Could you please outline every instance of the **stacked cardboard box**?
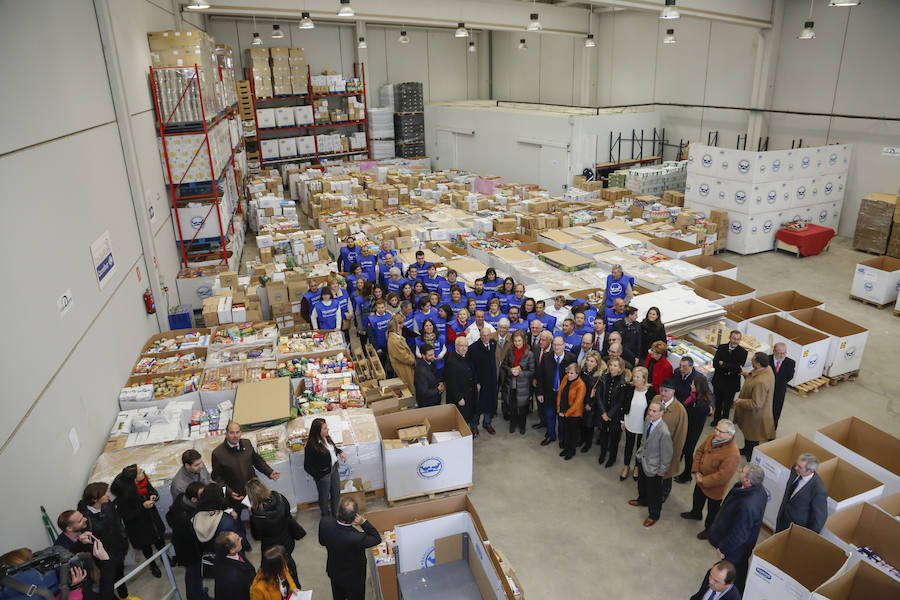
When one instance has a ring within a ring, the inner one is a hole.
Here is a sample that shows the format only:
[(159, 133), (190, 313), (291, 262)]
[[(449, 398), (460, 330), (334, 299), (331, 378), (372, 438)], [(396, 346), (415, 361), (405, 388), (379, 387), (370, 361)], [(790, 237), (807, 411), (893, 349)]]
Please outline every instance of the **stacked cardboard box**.
[(274, 95), (289, 95), (292, 93), (291, 72), (289, 61), (290, 53), (290, 48), (270, 48), (271, 62), (272, 82)]
[(252, 47), (246, 50), (246, 58), (245, 63), (250, 69), (254, 84), (255, 93), (257, 98), (268, 98), (274, 95), (272, 80), (272, 73), (269, 61), (269, 48)]
[[(161, 111), (170, 124), (203, 120), (200, 108), (200, 95), (203, 100), (203, 111), (208, 121), (225, 107), (221, 86), (217, 94), (218, 70), (214, 39), (201, 30), (148, 32), (152, 67), (164, 70), (153, 72)], [(166, 69), (169, 67), (180, 67), (184, 69)]]
[(288, 65), (290, 73), (292, 93), (296, 95), (308, 93), (308, 69), (303, 48), (293, 47), (289, 49)]
[(895, 194), (873, 193), (863, 197), (860, 205), (853, 245), (854, 249), (880, 254), (885, 254), (891, 234), (891, 227), (895, 217), (900, 197)]

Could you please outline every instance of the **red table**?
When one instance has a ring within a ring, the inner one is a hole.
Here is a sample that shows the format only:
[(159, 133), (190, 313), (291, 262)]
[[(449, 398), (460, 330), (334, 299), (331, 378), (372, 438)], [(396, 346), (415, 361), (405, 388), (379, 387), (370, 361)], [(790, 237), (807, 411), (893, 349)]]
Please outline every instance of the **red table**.
[(819, 254), (824, 250), (835, 233), (833, 229), (812, 224), (809, 224), (807, 229), (803, 231), (792, 231), (785, 229), (781, 229), (776, 232), (776, 239), (786, 244), (796, 247), (800, 256), (811, 256)]

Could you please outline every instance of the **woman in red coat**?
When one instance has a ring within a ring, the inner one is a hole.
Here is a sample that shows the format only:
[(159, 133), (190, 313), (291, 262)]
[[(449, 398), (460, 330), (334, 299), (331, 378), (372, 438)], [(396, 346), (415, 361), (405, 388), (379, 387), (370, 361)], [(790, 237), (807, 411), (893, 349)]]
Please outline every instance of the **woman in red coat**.
[(665, 342), (657, 340), (652, 343), (649, 353), (645, 360), (644, 367), (648, 370), (652, 387), (657, 390), (660, 389), (662, 382), (673, 376), (673, 368), (667, 357), (667, 346)]
[(449, 323), (448, 324), (446, 330), (446, 340), (448, 349), (455, 349), (455, 339), (458, 337), (465, 337), (465, 333), (468, 326), (469, 313), (464, 307), (457, 312), (456, 319)]

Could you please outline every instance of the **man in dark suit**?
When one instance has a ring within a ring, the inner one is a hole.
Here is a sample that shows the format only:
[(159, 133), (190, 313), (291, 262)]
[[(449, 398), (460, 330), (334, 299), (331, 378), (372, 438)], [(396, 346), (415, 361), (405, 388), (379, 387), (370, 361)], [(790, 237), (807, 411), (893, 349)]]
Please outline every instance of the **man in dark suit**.
[(805, 527), (817, 533), (821, 532), (828, 516), (827, 507), (828, 492), (823, 481), (817, 473), (819, 462), (815, 454), (805, 453), (799, 456), (789, 478), (783, 499), (778, 514), (776, 522), (776, 533), (788, 528), (792, 523)]
[(241, 437), (241, 424), (231, 421), (226, 428), (225, 440), (212, 451), (212, 466), (211, 479), (227, 486), (230, 497), (226, 496), (226, 500), (240, 514), (244, 507), (241, 503), (245, 494), (246, 483), (255, 476), (254, 469), (258, 470), (275, 482), (280, 476), (278, 471), (273, 470), (257, 452), (250, 441)]
[(787, 349), (784, 343), (780, 342), (775, 344), (773, 350), (773, 354), (769, 356), (769, 364), (775, 375), (775, 384), (773, 400), (773, 416), (775, 428), (777, 429), (785, 398), (788, 383), (793, 377), (795, 373), (795, 361), (787, 356)]
[(246, 557), (242, 549), (242, 539), (237, 533), (222, 531), (215, 539), (216, 558), (215, 567), (215, 600), (250, 600), (250, 588), (256, 574), (256, 570)]
[[(377, 530), (361, 515), (357, 513), (358, 507), (356, 501), (351, 498), (344, 498), (340, 504), (337, 519), (327, 516), (322, 518), (319, 525), (319, 543), (327, 548), (326, 571), (331, 581), (333, 600), (365, 600), (366, 564), (365, 550), (382, 542), (381, 537)], [(354, 526), (362, 527), (362, 531), (356, 530)]]
[(534, 399), (537, 404), (536, 409), (539, 418), (539, 422), (532, 425), (532, 429), (538, 429), (546, 427), (546, 414), (543, 408), (543, 404), (537, 401), (538, 395), (542, 394), (538, 377), (541, 363), (545, 355), (552, 353), (552, 347), (553, 334), (548, 330), (542, 330), (530, 346), (535, 358), (535, 373), (532, 382), (532, 392)]
[(575, 362), (575, 355), (565, 350), (565, 340), (561, 335), (552, 339), (551, 352), (545, 352), (540, 364), (537, 369), (537, 398), (539, 405), (539, 409), (545, 413), (546, 425), (546, 435), (540, 445), (545, 446), (557, 440), (557, 407), (556, 403), (557, 395), (561, 381), (564, 381), (566, 367), (571, 363)]
[(441, 403), (441, 395), (444, 389), (434, 362), (434, 346), (426, 342), (420, 348), (421, 358), (416, 361), (414, 377), (414, 382), (417, 406), (421, 407), (434, 406)]
[(720, 560), (708, 571), (697, 593), (692, 596), (689, 600), (741, 600), (741, 595), (734, 583), (736, 575), (735, 565), (726, 560)]
[(735, 393), (741, 389), (741, 371), (747, 360), (747, 350), (741, 347), (740, 343), (742, 335), (740, 331), (734, 330), (730, 332), (728, 343), (719, 345), (713, 359), (714, 373), (712, 384), (715, 397), (715, 406), (714, 423), (724, 418), (730, 418), (730, 413)]
[(623, 354), (627, 353), (632, 357), (631, 361), (634, 365), (634, 358), (641, 355), (641, 345), (642, 331), (641, 324), (637, 321), (638, 313), (637, 308), (629, 306), (625, 310), (625, 317), (615, 322), (610, 331), (620, 333), (624, 350)]

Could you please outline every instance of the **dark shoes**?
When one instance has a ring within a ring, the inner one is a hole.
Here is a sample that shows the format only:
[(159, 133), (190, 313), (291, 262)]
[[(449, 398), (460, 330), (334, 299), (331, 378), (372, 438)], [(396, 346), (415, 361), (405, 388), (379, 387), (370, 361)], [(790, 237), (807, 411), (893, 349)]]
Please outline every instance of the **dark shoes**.
[(572, 452), (565, 454), (564, 459), (565, 460), (567, 461), (572, 459), (575, 456), (575, 452), (573, 450)]
[(525, 424), (524, 423), (519, 425), (519, 433), (523, 436), (526, 432)]
[(642, 502), (641, 502), (637, 499), (633, 499), (628, 501), (628, 505), (635, 507), (641, 507), (646, 506), (646, 504)]
[(510, 421), (509, 428), (509, 433), (511, 434), (515, 432), (516, 426), (515, 422), (514, 421)]
[(644, 528), (645, 527), (650, 527), (656, 524), (657, 520), (648, 517), (643, 523)]
[(593, 442), (589, 441), (582, 445), (581, 450), (582, 453), (586, 453), (591, 450), (592, 444), (592, 443)]
[(152, 563), (151, 563), (149, 569), (150, 567), (151, 574), (156, 578), (161, 578), (162, 574), (158, 565), (154, 562)]
[(568, 453), (568, 451), (564, 449), (559, 454), (560, 457), (566, 456)]
[(701, 520), (702, 516), (694, 513), (690, 511), (686, 511), (688, 512), (684, 512), (680, 513), (680, 516), (685, 519), (692, 520)]
[(549, 438), (544, 438), (544, 440), (539, 444), (542, 446), (547, 446), (557, 440)]
[(540, 429), (545, 427), (545, 425), (541, 423), (537, 423), (532, 425), (532, 429)]
[(707, 540), (708, 538), (707, 531), (705, 528), (704, 530), (697, 534), (696, 538), (700, 540)]
[(496, 430), (491, 426), (486, 426), (485, 429), (489, 434), (494, 435), (496, 432)]
[(691, 479), (690, 475), (686, 476), (682, 475), (680, 475), (676, 477), (675, 476), (674, 481), (680, 484), (690, 483)]
[(616, 457), (615, 456), (611, 456), (607, 461), (605, 464), (605, 468), (609, 468), (613, 466), (614, 465), (616, 461)]

